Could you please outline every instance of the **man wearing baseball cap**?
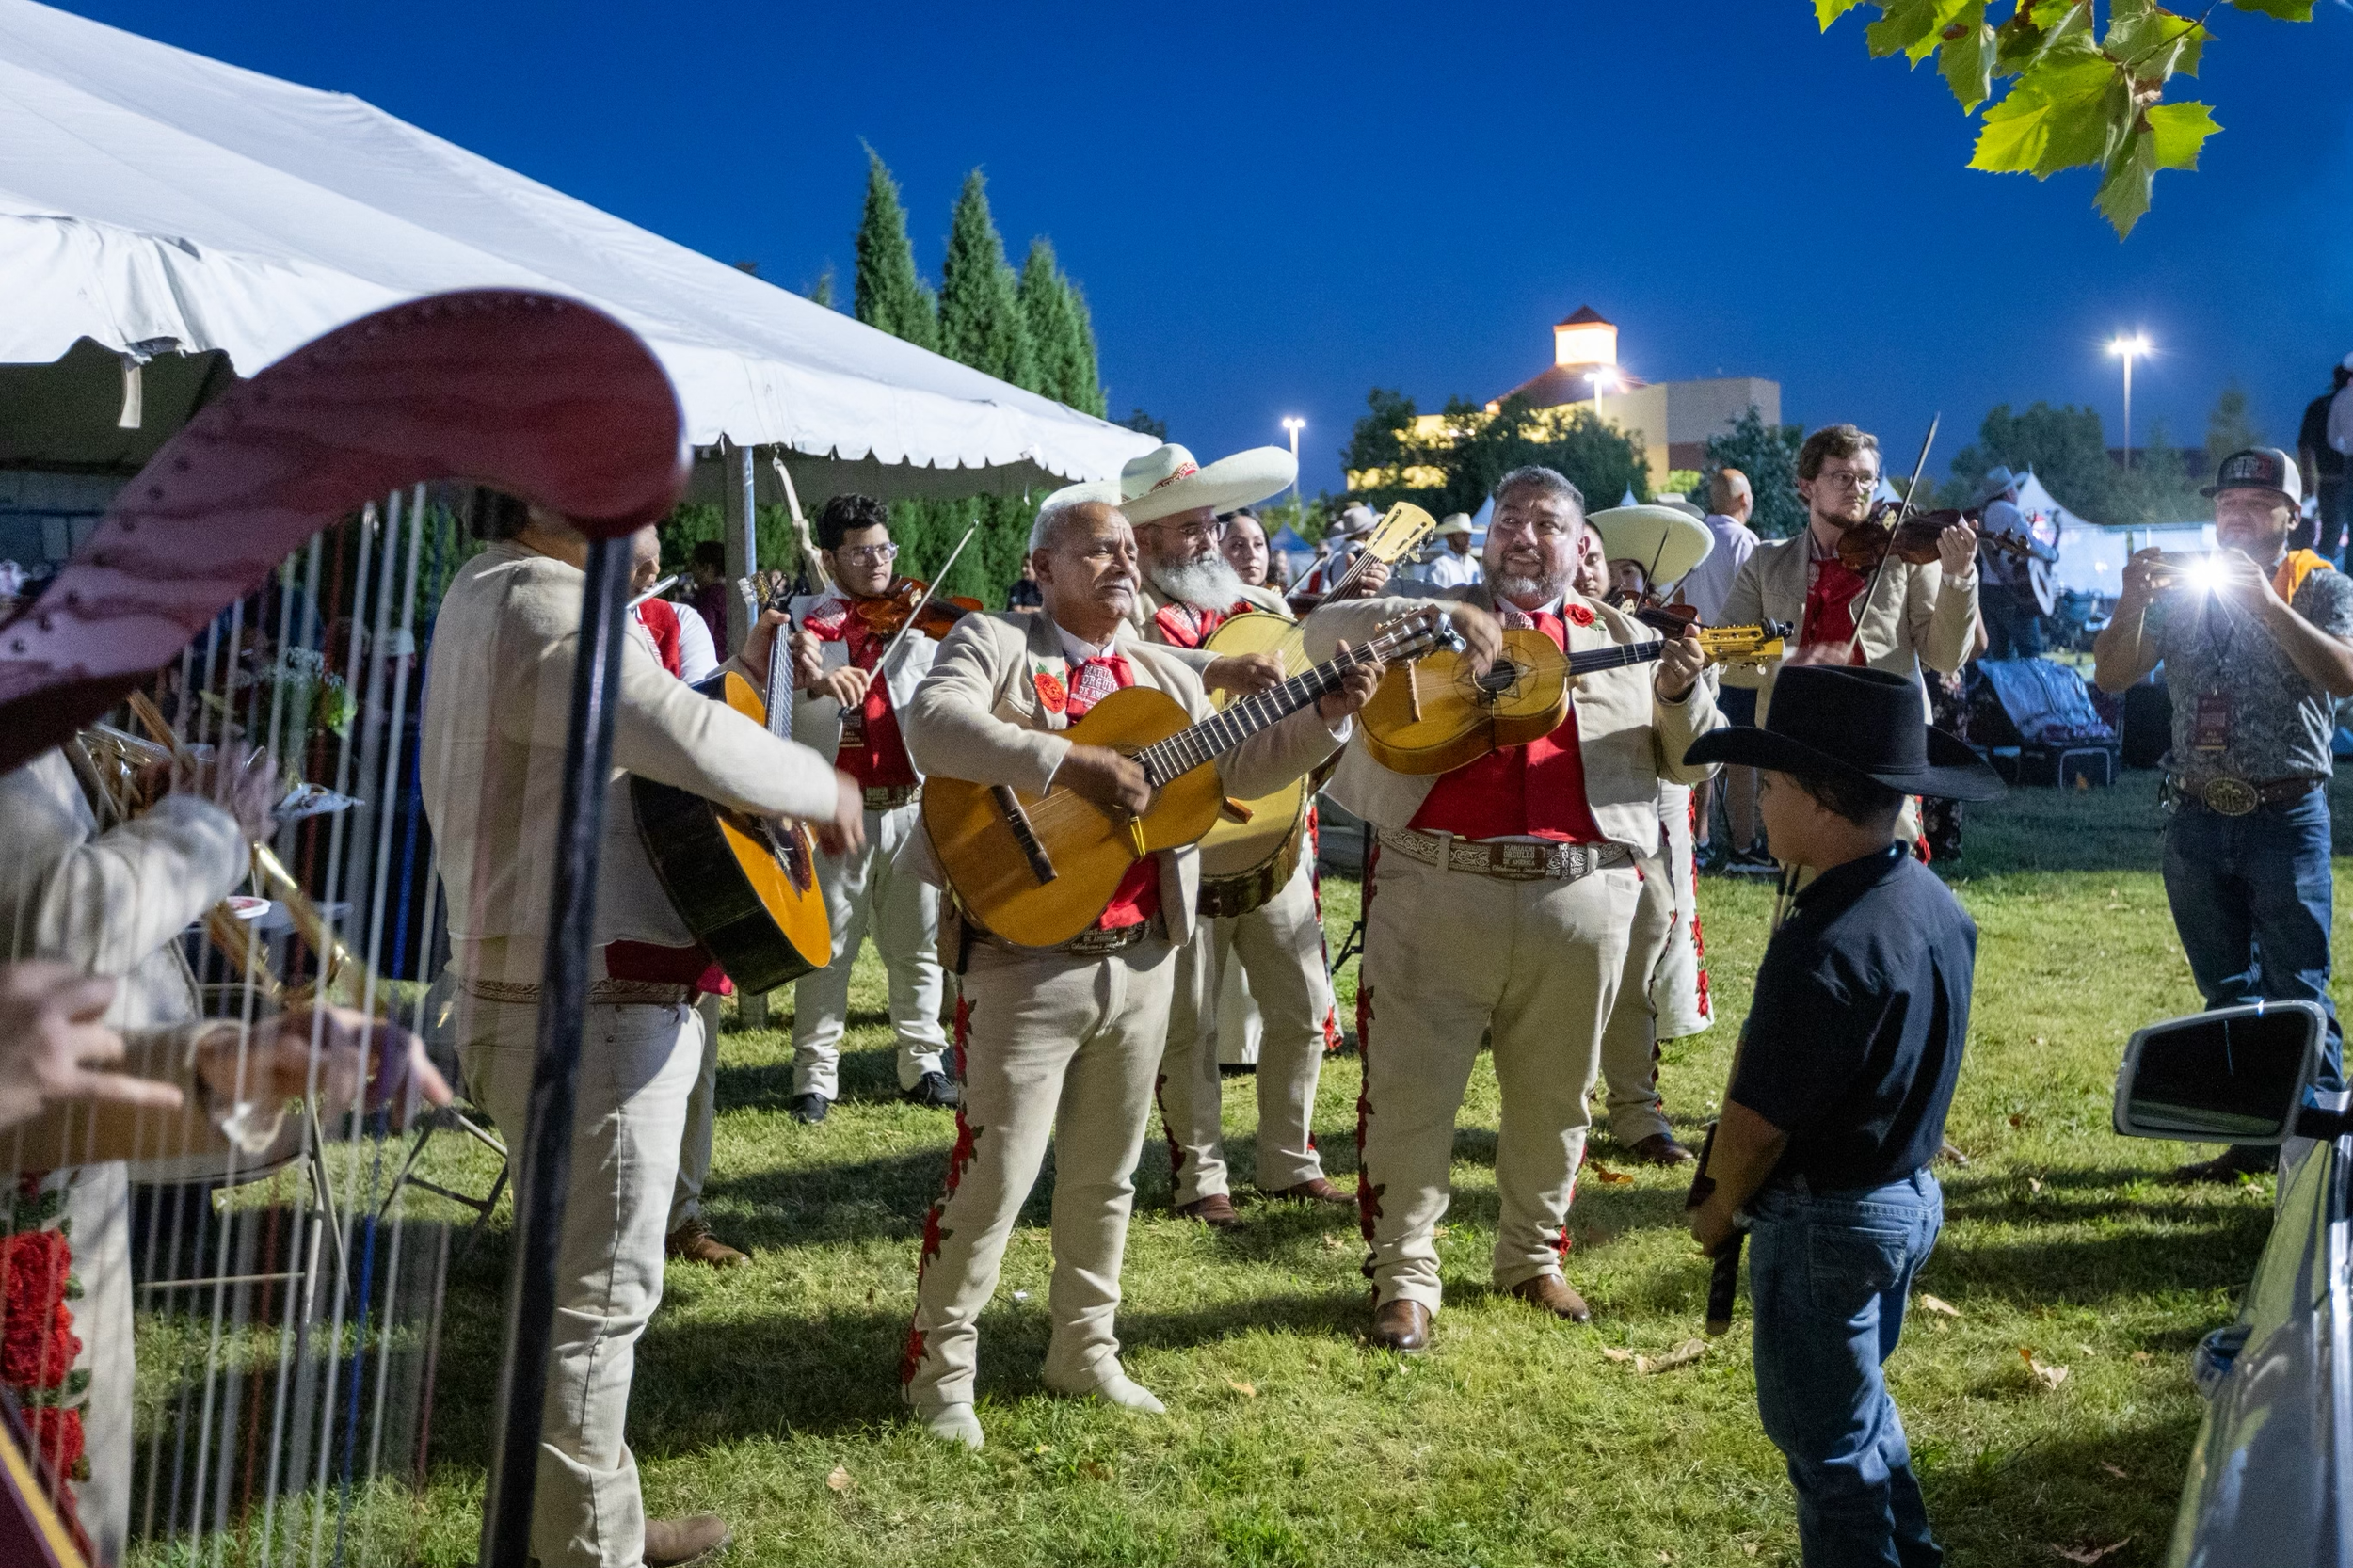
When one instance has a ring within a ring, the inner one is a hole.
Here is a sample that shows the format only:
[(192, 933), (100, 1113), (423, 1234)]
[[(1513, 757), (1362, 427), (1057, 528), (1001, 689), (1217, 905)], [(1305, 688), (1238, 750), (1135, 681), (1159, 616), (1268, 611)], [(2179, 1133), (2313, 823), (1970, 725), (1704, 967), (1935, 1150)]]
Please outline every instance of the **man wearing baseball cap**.
[[(2335, 700), (2353, 694), (2353, 583), (2313, 552), (2287, 548), (2302, 503), (2299, 470), (2283, 450), (2253, 447), (2229, 455), (2203, 493), (2215, 500), (2216, 555), (2185, 559), (2152, 548), (2131, 557), (2113, 617), (2095, 644), (2095, 680), (2104, 691), (2121, 694), (2163, 663), (2172, 708), (2172, 744), (2164, 763), (2173, 809), (2162, 868), (2171, 911), (2199, 990), (2210, 1008), (2258, 1000), (2313, 1000), (2329, 1013), (2320, 1088), (2342, 1089), (2342, 1036), (2329, 995), (2332, 907), (2329, 802)], [(2183, 1168), (2185, 1178), (2227, 1180), (2271, 1165), (2272, 1149), (2233, 1147), (2213, 1161)]]

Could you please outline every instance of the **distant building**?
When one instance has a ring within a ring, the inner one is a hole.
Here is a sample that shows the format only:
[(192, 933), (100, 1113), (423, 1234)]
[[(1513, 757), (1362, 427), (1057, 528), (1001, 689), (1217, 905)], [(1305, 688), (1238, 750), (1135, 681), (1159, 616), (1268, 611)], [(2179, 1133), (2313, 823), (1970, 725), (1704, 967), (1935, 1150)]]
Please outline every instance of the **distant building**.
[[(1539, 409), (1585, 408), (1643, 444), (1651, 487), (1664, 488), (1670, 470), (1700, 470), (1707, 439), (1727, 430), (1753, 405), (1769, 426), (1781, 422), (1781, 390), (1778, 381), (1751, 376), (1656, 382), (1636, 376), (1619, 364), (1618, 328), (1588, 305), (1553, 326), (1554, 361), (1545, 371), (1485, 405), (1492, 414), (1507, 397), (1520, 396)], [(1429, 439), (1444, 434), (1444, 415), (1428, 415), (1417, 421), (1416, 435)]]

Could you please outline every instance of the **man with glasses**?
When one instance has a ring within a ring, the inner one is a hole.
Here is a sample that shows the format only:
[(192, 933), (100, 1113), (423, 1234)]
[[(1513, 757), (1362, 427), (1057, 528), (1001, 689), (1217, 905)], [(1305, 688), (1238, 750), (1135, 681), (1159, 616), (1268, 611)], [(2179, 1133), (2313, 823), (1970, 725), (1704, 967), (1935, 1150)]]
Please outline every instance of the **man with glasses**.
[(943, 1067), (942, 974), (937, 956), (938, 890), (893, 865), (901, 846), (919, 829), (920, 779), (903, 741), (899, 718), (932, 664), (937, 645), (919, 630), (908, 629), (877, 680), (877, 663), (890, 640), (869, 628), (856, 613), (855, 600), (881, 597), (893, 580), (896, 552), (883, 502), (848, 492), (826, 502), (814, 530), (823, 562), (837, 586), (829, 593), (796, 598), (790, 606), (794, 668), (793, 739), (830, 757), (863, 791), (866, 833), (863, 846), (815, 858), (833, 938), (832, 961), (794, 983), (792, 1115), (805, 1123), (821, 1123), (839, 1094), (839, 1059), (855, 959), (870, 926), (888, 975), (889, 1015), (898, 1041), (897, 1074), (903, 1099), (921, 1107), (952, 1108), (960, 1092)]
[[(1694, 783), (1713, 770), (1683, 761), (1692, 739), (1719, 724), (1698, 637), (1689, 632), (1667, 642), (1657, 660), (1593, 672), (1572, 683), (1567, 714), (1551, 733), (1438, 776), (1392, 772), (1360, 744), (1349, 744), (1329, 792), (1380, 832), (1365, 883), (1367, 938), (1357, 1005), (1365, 1080), (1358, 1105), (1359, 1218), (1376, 1296), (1370, 1343), (1403, 1353), (1425, 1350), (1442, 1292), (1436, 1230), (1449, 1207), (1456, 1117), (1484, 1036), (1490, 1040), (1501, 1107), (1494, 1165), (1499, 1212), (1491, 1267), (1495, 1288), (1564, 1320), (1587, 1320), (1589, 1306), (1565, 1279), (1568, 1213), (1584, 1151), (1604, 1028), (1621, 983), (1641, 888), (1638, 861), (1661, 853), (1660, 781)], [(1505, 626), (1533, 632), (1568, 653), (1658, 643), (1658, 633), (1575, 585), (1587, 528), (1581, 493), (1557, 471), (1528, 466), (1501, 477), (1483, 550), (1483, 583), (1443, 591), (1477, 670), (1493, 662)], [(1322, 606), (1305, 626), (1308, 654), (1321, 658), (1431, 600), (1388, 598)]]
[[(1310, 1127), (1322, 1056), (1337, 1023), (1316, 892), (1312, 850), (1305, 846), (1292, 873), (1270, 900), (1244, 914), (1202, 921), (1180, 952), (1157, 1090), (1172, 1166), (1172, 1201), (1177, 1213), (1226, 1231), (1240, 1226), (1222, 1140), (1222, 1082), (1216, 1021), (1227, 955), (1242, 963), (1263, 1020), (1256, 1082), (1259, 1120), (1254, 1181), (1268, 1195), (1337, 1206), (1353, 1201), (1323, 1174)], [(1274, 683), (1286, 675), (1271, 655), (1215, 658), (1201, 646), (1231, 616), (1255, 612), (1291, 617), (1283, 598), (1269, 587), (1245, 583), (1221, 548), (1225, 529), (1218, 515), (1280, 492), (1295, 476), (1294, 461), (1282, 448), (1257, 448), (1200, 467), (1181, 446), (1168, 445), (1129, 463), (1123, 472), (1121, 510), (1133, 523), (1144, 574), (1134, 616), (1145, 640), (1166, 646), (1195, 666), (1209, 688), (1246, 692)], [(1263, 562), (1263, 532), (1247, 517), (1238, 526), (1260, 532), (1258, 561)]]
[[(1945, 529), (1938, 538), (1938, 561), (1914, 567), (1890, 554), (1876, 573), (1852, 570), (1838, 560), (1839, 538), (1868, 516), (1881, 470), (1878, 439), (1848, 423), (1817, 428), (1801, 444), (1796, 487), (1808, 506), (1808, 527), (1792, 538), (1761, 542), (1741, 568), (1721, 610), (1723, 624), (1745, 624), (1770, 617), (1798, 627), (1791, 651), (1764, 674), (1757, 693), (1754, 722), (1765, 723), (1781, 663), (1849, 664), (1888, 671), (1917, 681), (1923, 666), (1947, 673), (1960, 669), (1977, 646), (1980, 631), (1976, 533), (1962, 524)], [(1916, 811), (1906, 809), (1904, 838), (1917, 839)]]

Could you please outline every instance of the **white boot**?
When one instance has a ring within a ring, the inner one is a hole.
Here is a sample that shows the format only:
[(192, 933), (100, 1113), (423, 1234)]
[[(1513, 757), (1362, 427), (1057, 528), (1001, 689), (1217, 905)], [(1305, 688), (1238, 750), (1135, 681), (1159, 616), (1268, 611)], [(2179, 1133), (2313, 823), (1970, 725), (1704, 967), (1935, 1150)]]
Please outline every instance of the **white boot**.
[(1077, 1389), (1048, 1386), (1058, 1393), (1076, 1398), (1092, 1398), (1123, 1409), (1144, 1414), (1163, 1415), (1167, 1412), (1162, 1402), (1148, 1390), (1114, 1368), (1091, 1387)]
[(984, 1447), (984, 1432), (971, 1402), (951, 1402), (914, 1409), (915, 1417), (928, 1434), (942, 1441), (958, 1444), (977, 1451)]

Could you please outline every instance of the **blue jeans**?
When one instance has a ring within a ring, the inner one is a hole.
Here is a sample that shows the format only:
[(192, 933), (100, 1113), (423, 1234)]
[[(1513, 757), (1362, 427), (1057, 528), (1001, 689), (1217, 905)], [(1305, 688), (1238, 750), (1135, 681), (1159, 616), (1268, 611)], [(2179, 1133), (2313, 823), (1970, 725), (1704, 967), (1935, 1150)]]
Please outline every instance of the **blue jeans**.
[(2178, 808), (2167, 834), (2163, 873), (2171, 912), (2198, 987), (2209, 1009), (2260, 1000), (2316, 1000), (2328, 1015), (2318, 1088), (2343, 1089), (2341, 1029), (2329, 993), (2332, 909), (2329, 812), (2325, 787), (2288, 806), (2266, 807), (2232, 818), (2187, 801)]
[(1886, 1389), (1881, 1368), (1898, 1341), (1910, 1284), (1934, 1246), (1942, 1223), (1942, 1191), (1925, 1168), (1902, 1181), (1873, 1189), (1818, 1193), (1780, 1184), (1754, 1199), (1749, 1275), (1754, 1319), (1753, 1355), (1760, 1416), (1768, 1437), (1784, 1452), (1796, 1498), (1802, 1559), (1808, 1568), (1849, 1568), (1864, 1564), (1933, 1568), (1944, 1557), (1931, 1536), (1898, 1414)]

